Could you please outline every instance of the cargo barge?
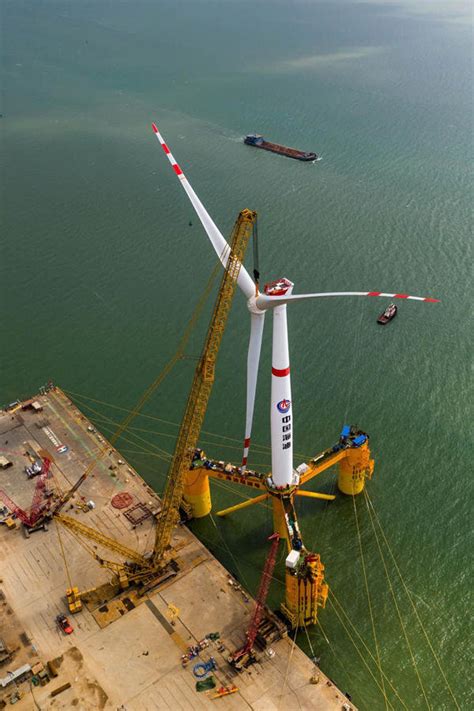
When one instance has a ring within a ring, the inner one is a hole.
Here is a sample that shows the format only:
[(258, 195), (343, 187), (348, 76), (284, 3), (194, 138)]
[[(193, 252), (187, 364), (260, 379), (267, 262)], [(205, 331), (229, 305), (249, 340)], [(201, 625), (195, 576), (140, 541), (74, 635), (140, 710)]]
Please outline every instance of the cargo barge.
[(249, 134), (244, 139), (245, 144), (292, 158), (303, 161), (314, 161), (318, 160), (318, 155), (314, 152), (307, 152), (266, 141), (261, 135), (255, 134)]

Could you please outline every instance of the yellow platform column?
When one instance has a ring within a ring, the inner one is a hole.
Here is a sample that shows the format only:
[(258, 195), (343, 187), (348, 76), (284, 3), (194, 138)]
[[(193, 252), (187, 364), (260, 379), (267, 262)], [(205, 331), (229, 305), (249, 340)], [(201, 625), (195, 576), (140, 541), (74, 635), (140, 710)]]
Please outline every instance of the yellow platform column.
[(186, 503), (190, 504), (192, 517), (197, 518), (203, 517), (210, 513), (212, 507), (209, 480), (209, 476), (203, 468), (192, 469), (187, 473), (186, 478), (183, 497)]
[(359, 447), (352, 447), (346, 451), (348, 455), (339, 462), (338, 487), (341, 492), (348, 495), (355, 495), (359, 494), (363, 491), (366, 479), (371, 478), (374, 468), (374, 464), (367, 441)]
[(282, 500), (279, 496), (272, 496), (273, 512), (273, 532), (280, 534), (280, 540), (285, 540), (288, 544), (288, 531), (285, 520), (285, 513)]
[(321, 562), (319, 554), (309, 554), (307, 560), (302, 569), (295, 571), (286, 569), (285, 578), (285, 585), (286, 589), (285, 602), (281, 604), (281, 610), (289, 622), (292, 628), (309, 626), (317, 623), (319, 607), (325, 608), (329, 587), (324, 581), (324, 566)]

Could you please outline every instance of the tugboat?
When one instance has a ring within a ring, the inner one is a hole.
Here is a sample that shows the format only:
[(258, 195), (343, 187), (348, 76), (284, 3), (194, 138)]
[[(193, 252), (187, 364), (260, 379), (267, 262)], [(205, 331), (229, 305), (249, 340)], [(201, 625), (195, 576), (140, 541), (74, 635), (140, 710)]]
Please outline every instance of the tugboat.
[(318, 155), (313, 152), (306, 152), (296, 149), (273, 143), (266, 141), (261, 135), (255, 134), (249, 134), (244, 139), (244, 143), (247, 145), (253, 146), (258, 148), (303, 161), (314, 161), (318, 160)]
[(397, 307), (395, 304), (391, 303), (385, 310), (377, 319), (377, 323), (385, 325), (393, 319), (397, 313)]

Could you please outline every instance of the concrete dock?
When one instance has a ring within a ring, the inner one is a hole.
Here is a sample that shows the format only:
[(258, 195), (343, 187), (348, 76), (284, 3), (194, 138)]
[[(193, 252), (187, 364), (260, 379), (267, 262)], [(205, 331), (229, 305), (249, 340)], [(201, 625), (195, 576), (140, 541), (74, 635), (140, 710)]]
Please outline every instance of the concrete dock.
[[(172, 543), (175, 558), (179, 563), (179, 574), (140, 599), (130, 591), (106, 605), (86, 606), (76, 616), (68, 613), (64, 591), (71, 585), (87, 591), (110, 580), (110, 572), (100, 566), (90, 553), (119, 561), (117, 555), (88, 540), (86, 546), (53, 519), (47, 528), (25, 536), (18, 519), (15, 528), (0, 525), (0, 638), (7, 650), (8, 658), (0, 663), (0, 708), (16, 694), (18, 711), (34, 709), (118, 709), (132, 711), (211, 709), (215, 703), (221, 709), (268, 711), (306, 709), (356, 711), (355, 707), (287, 636), (271, 644), (272, 653), (261, 652), (259, 661), (242, 672), (236, 673), (227, 663), (228, 654), (243, 645), (253, 606), (235, 580), (185, 526), (177, 526)], [(28, 479), (24, 469), (35, 455), (50, 456), (52, 476), (46, 484), (53, 491), (67, 491), (95, 458), (102, 454), (93, 471), (63, 512), (142, 553), (152, 550), (156, 517), (161, 505), (158, 496), (57, 387), (32, 399), (35, 404), (20, 403), (0, 413), (0, 490), (25, 511), (30, 507), (37, 479)], [(217, 687), (234, 684), (238, 692), (213, 700), (212, 691), (197, 692), (193, 666), (214, 656), (218, 668), (213, 674)], [(221, 635), (184, 668), (181, 662), (181, 654), (214, 631)], [(54, 620), (59, 613), (65, 613), (75, 630), (69, 636), (62, 632)], [(45, 675), (34, 671), (48, 667), (56, 672), (44, 686)], [(9, 682), (15, 671), (26, 665), (34, 669)], [(117, 508), (117, 494), (125, 494), (126, 508)]]

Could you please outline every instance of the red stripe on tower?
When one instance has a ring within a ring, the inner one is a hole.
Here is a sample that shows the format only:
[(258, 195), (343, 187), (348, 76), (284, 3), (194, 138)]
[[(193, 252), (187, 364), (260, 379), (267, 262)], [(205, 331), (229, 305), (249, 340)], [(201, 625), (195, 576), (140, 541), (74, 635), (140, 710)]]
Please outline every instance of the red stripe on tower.
[(368, 292), (367, 296), (370, 296), (375, 297), (380, 295), (381, 293), (382, 292), (378, 292), (372, 291), (374, 292)]
[(250, 445), (250, 440), (251, 442), (250, 438), (245, 438), (244, 441), (244, 448), (248, 448)]
[(426, 302), (433, 303), (439, 303), (440, 301), (440, 300), (433, 298), (427, 297), (423, 300)]
[(164, 144), (163, 142), (162, 147), (163, 149), (166, 154), (170, 154), (170, 151), (165, 142)]
[(158, 129), (155, 123), (152, 123), (152, 128), (155, 134), (158, 134)]
[(247, 463), (247, 457), (244, 457), (242, 460), (242, 466), (245, 466)]
[(395, 293), (394, 298), (407, 299), (408, 297), (408, 295), (406, 294), (396, 294)]
[(284, 377), (290, 374), (290, 367), (288, 367), (284, 369), (277, 369), (273, 367), (272, 368), (272, 375), (274, 375), (278, 377)]
[(175, 164), (172, 166), (174, 171), (178, 176), (183, 174), (182, 170), (181, 169), (178, 164)]

